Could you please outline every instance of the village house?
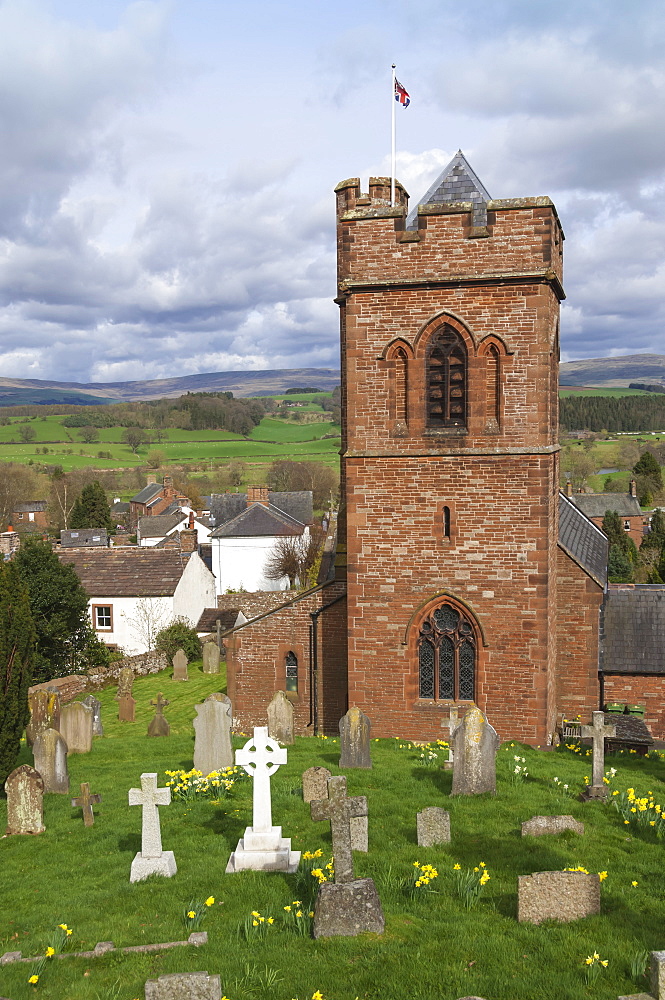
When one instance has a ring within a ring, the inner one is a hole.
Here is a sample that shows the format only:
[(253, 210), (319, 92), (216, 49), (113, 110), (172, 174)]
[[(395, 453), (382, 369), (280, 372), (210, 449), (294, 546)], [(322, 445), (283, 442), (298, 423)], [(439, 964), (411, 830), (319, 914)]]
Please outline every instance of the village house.
[(148, 484), (129, 501), (129, 521), (134, 528), (141, 517), (155, 516), (165, 513), (171, 513), (180, 509), (181, 505), (188, 505), (188, 498), (174, 488), (171, 475), (164, 475), (162, 485), (155, 482)]
[(566, 493), (570, 500), (588, 517), (601, 528), (605, 514), (609, 511), (618, 514), (621, 519), (624, 530), (628, 533), (638, 549), (643, 539), (645, 516), (641, 510), (637, 497), (635, 480), (630, 480), (629, 493), (573, 493), (571, 483), (567, 484)]
[(48, 529), (47, 501), (43, 500), (35, 500), (31, 501), (27, 501), (16, 504), (12, 512), (12, 526), (20, 533), (40, 533)]
[(162, 543), (167, 539), (187, 528), (196, 528), (199, 544), (207, 544), (212, 530), (207, 518), (195, 516), (191, 508), (177, 510), (177, 512), (154, 515), (140, 518), (137, 525), (137, 541), (140, 546), (153, 547)]

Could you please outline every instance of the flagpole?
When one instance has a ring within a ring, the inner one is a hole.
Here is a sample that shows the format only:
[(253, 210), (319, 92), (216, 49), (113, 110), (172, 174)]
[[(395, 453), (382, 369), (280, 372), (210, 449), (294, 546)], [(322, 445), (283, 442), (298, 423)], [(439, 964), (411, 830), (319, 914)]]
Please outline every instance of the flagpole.
[(395, 72), (396, 66), (392, 63), (392, 79), (391, 102), (392, 107), (391, 128), (391, 208), (395, 206), (395, 184), (396, 162), (396, 143), (395, 100), (395, 83), (396, 77)]

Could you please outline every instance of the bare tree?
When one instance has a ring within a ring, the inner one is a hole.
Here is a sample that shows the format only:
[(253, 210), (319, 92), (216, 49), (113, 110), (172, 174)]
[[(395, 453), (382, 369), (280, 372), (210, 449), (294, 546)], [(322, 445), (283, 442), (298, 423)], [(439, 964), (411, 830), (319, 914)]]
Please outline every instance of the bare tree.
[(2, 462), (0, 466), (0, 527), (4, 529), (11, 519), (12, 513), (18, 503), (38, 499), (44, 495), (45, 489), (42, 481), (33, 469), (20, 463), (8, 463)]
[(309, 583), (309, 576), (319, 559), (323, 540), (323, 533), (319, 530), (314, 530), (299, 536), (283, 536), (279, 538), (266, 561), (264, 572), (267, 579), (276, 581), (288, 576), (290, 589), (293, 589), (296, 585), (305, 586)]
[(142, 597), (137, 600), (133, 616), (126, 615), (126, 619), (130, 629), (139, 641), (150, 651), (154, 649), (155, 639), (158, 632), (165, 627), (170, 618), (169, 612), (160, 602), (159, 598)]

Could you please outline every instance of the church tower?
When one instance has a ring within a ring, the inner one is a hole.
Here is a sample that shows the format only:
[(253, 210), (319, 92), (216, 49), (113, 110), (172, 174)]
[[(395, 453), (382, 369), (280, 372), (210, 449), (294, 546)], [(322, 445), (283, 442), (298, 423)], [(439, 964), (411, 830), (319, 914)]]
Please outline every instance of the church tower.
[(492, 200), (460, 151), (409, 215), (407, 192), (397, 183), (395, 208), (390, 206), (390, 179), (370, 177), (368, 194), (362, 194), (357, 177), (337, 185), (338, 299), (341, 311), (343, 420), (342, 465), (346, 510), (349, 704), (361, 707), (371, 718), (375, 735), (425, 739), (446, 738), (441, 726), (453, 704), (461, 711), (474, 702), (485, 712), (501, 736), (544, 744), (555, 725), (556, 569), (558, 466), (558, 334), (563, 234), (554, 206), (548, 197)]

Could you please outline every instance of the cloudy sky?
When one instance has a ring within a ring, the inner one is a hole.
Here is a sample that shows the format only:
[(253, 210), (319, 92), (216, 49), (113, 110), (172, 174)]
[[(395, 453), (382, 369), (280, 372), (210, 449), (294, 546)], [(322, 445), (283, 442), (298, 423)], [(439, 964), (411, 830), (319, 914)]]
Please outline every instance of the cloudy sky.
[(556, 202), (567, 235), (562, 345), (564, 360), (640, 352), (665, 353), (663, 330), (665, 279), (665, 17), (662, 1), (534, 0), (335, 0), (0, 0), (0, 376), (106, 382), (223, 370), (338, 366), (332, 187), (344, 177), (389, 173), (391, 61), (413, 100), (408, 110), (398, 109), (398, 175), (414, 198), (420, 196), (460, 146), (490, 193), (496, 198), (549, 194)]

